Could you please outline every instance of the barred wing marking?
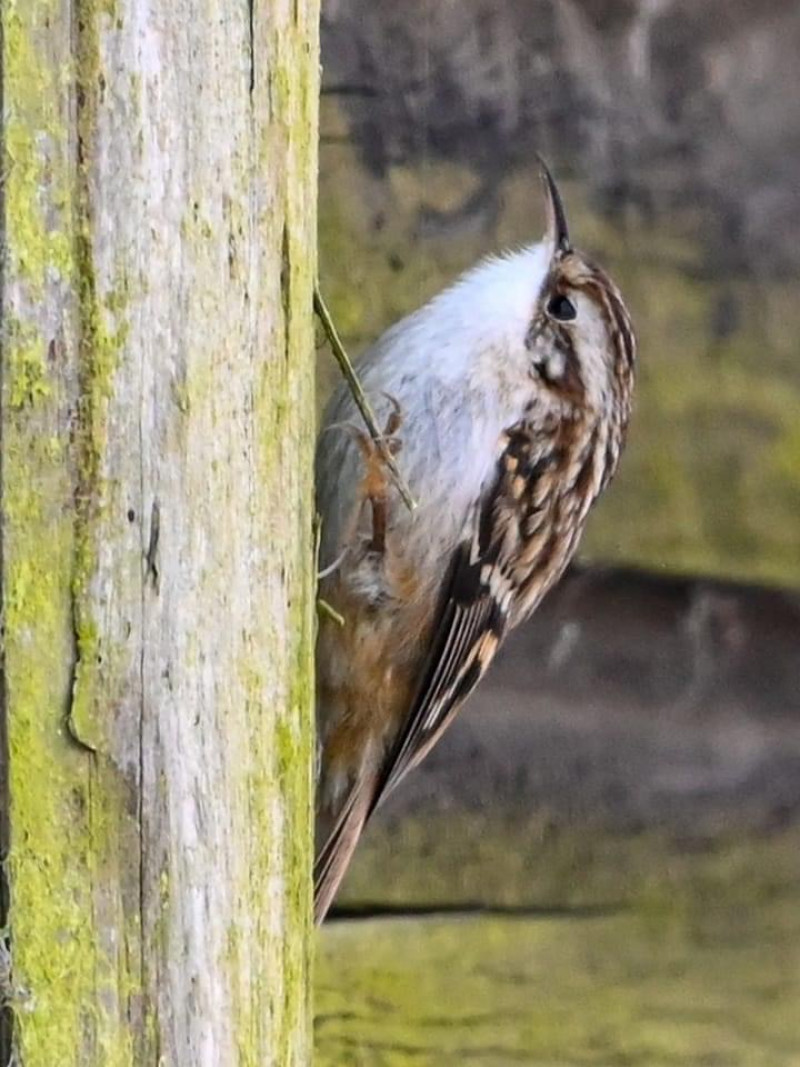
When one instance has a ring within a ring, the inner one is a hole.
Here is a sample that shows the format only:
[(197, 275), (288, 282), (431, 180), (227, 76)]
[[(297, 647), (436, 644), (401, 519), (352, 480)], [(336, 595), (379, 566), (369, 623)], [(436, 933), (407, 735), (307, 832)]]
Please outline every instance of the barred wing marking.
[(541, 510), (543, 502), (535, 487), (549, 467), (542, 440), (536, 438), (528, 426), (520, 426), (507, 432), (494, 479), (478, 502), (469, 521), (465, 540), (458, 546), (444, 588), (433, 633), (433, 641), (410, 712), (385, 763), (373, 800), (372, 809), (430, 750), (488, 668), (506, 632), (518, 584), (515, 566), (523, 555), (521, 521), (529, 514), (529, 508), (519, 505), (524, 494), (532, 507)]
[[(491, 661), (505, 630), (508, 611), (503, 611), (488, 591), (488, 585), (479, 579), (472, 602), (457, 601), (450, 592), (437, 628), (437, 637), (412, 711), (385, 766), (374, 800), (373, 806), (400, 781), (413, 766), (420, 761), (438, 739), (461, 705), (477, 684)], [(465, 576), (474, 580), (474, 565), (464, 564), (465, 551), (463, 546), (459, 549), (452, 584), (463, 585)]]

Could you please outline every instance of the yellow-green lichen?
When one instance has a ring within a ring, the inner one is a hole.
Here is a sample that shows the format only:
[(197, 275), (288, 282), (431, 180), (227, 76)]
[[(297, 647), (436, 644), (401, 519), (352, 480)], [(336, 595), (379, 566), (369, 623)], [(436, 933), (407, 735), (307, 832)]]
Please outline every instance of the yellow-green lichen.
[(271, 84), (272, 128), (264, 131), (262, 150), (269, 160), (273, 146), (291, 131), (281, 227), (271, 238), (282, 246), (281, 297), (284, 319), (273, 356), (265, 370), (262, 396), (271, 414), (261, 444), (260, 469), (278, 499), (292, 499), (292, 555), (285, 568), (289, 595), (286, 703), (275, 729), (272, 765), (284, 798), (285, 821), (282, 830), (284, 853), (284, 922), (293, 935), (284, 940), (281, 954), (283, 1002), (274, 1004), (275, 1042), (286, 1063), (303, 1064), (310, 1058), (310, 1004), (312, 813), (313, 715), (314, 568), (312, 527), (313, 505), (314, 387), (312, 293), (316, 275), (316, 211), (318, 64), (318, 5), (307, 4), (299, 23), (270, 43), (270, 51), (281, 56), (277, 69), (277, 87)]
[[(74, 556), (72, 581), (73, 617), (77, 659), (70, 711), (70, 727), (83, 743), (95, 750), (103, 748), (106, 726), (102, 709), (98, 705), (99, 664), (103, 663), (106, 680), (111, 672), (113, 649), (102, 648), (92, 600), (92, 580), (96, 569), (99, 544), (102, 537), (107, 498), (103, 458), (106, 449), (108, 406), (112, 393), (113, 379), (129, 330), (124, 318), (125, 300), (123, 287), (108, 292), (101, 303), (96, 292), (88, 219), (84, 219), (84, 234), (78, 239), (75, 259), (79, 285), (80, 336), (78, 343), (78, 381), (79, 395), (73, 445), (76, 472)], [(109, 329), (108, 321), (114, 319), (114, 330)]]
[[(59, 517), (59, 480), (46, 456), (7, 419), (4, 426), (6, 543), (4, 576), (5, 640), (10, 740), (12, 845), (9, 864), (15, 983), (28, 993), (17, 1012), (20, 1055), (25, 1066), (52, 1063), (51, 1055), (62, 1053), (61, 1064), (78, 1063), (84, 1047), (83, 1035), (94, 986), (94, 935), (87, 861), (90, 844), (90, 768), (64, 732), (63, 710), (70, 683), (71, 642), (68, 580), (72, 547), (68, 512)], [(69, 1003), (60, 994), (69, 987)]]
[[(283, 251), (282, 292), (285, 318), (286, 364), (292, 386), (282, 394), (284, 402), (278, 420), (294, 424), (293, 441), (301, 446), (301, 457), (293, 456), (299, 479), (295, 491), (300, 504), (294, 516), (296, 556), (289, 573), (294, 588), (290, 603), (289, 626), (291, 649), (287, 715), (277, 731), (276, 766), (285, 787), (292, 780), (285, 839), (293, 851), (285, 888), (289, 924), (297, 933), (284, 955), (284, 1002), (281, 1008), (283, 1031), (279, 1047), (285, 1046), (289, 1061), (300, 1064), (310, 1057), (310, 1033), (297, 1021), (310, 1018), (311, 897), (313, 724), (313, 661), (315, 572), (313, 556), (313, 489), (314, 389), (312, 293), (316, 277), (316, 197), (318, 108), (318, 5), (312, 2), (293, 31), (293, 46), (285, 52), (285, 72), (303, 71), (299, 87), (279, 95), (278, 123), (287, 123), (292, 132), (292, 154), (287, 174)], [(278, 452), (265, 441), (265, 461), (274, 462), (273, 479), (287, 469)]]
[[(118, 16), (103, 0), (83, 0), (71, 14), (49, 0), (9, 1), (3, 13), (6, 44), (21, 58), (6, 85), (18, 130), (8, 139), (7, 234), (16, 328), (4, 337), (5, 557), (6, 644), (11, 733), (14, 848), (10, 861), (16, 978), (26, 994), (19, 1002), (18, 1052), (24, 1067), (97, 1063), (109, 1067), (144, 1062), (162, 1026), (152, 1003), (142, 1005), (143, 1024), (136, 1022), (142, 995), (137, 871), (123, 850), (137, 835), (137, 798), (104, 756), (108, 717), (115, 713), (114, 649), (104, 645), (104, 621), (97, 616), (99, 552), (109, 546), (109, 502), (117, 490), (106, 467), (109, 405), (127, 336), (127, 286), (124, 273), (113, 284), (96, 275), (90, 175), (100, 85), (99, 28)], [(303, 92), (277, 94), (283, 112), (268, 123), (291, 156), (286, 184), (290, 269), (286, 351), (271, 351), (252, 414), (263, 428), (279, 423), (281, 434), (264, 433), (260, 493), (299, 503), (285, 568), (291, 601), (286, 708), (264, 707), (264, 677), (250, 676), (248, 721), (261, 751), (240, 810), (252, 802), (253, 895), (280, 871), (283, 931), (274, 956), (261, 955), (272, 969), (281, 953), (286, 976), (271, 1002), (274, 974), (265, 970), (235, 1000), (241, 1065), (262, 1062), (258, 1050), (274, 1046), (281, 1063), (307, 1062), (312, 695), (311, 463), (313, 408), (311, 293), (313, 278), (317, 65), (315, 4), (304, 7), (307, 23), (269, 43), (285, 61), (285, 78), (302, 78)], [(187, 416), (208, 399), (214, 376), (202, 367), (188, 379), (176, 375), (172, 398)], [(167, 871), (163, 871), (154, 949), (158, 961), (170, 958), (166, 939), (175, 928)], [(50, 338), (36, 307), (55, 301), (63, 337)], [(185, 237), (188, 246), (213, 245), (211, 223), (202, 223)], [(280, 787), (287, 817), (281, 829), (266, 801)], [(287, 869), (265, 866), (279, 832)], [(275, 746), (261, 716), (283, 715)], [(242, 939), (231, 937), (228, 947), (233, 979)], [(265, 919), (273, 905), (253, 898), (251, 912)], [(251, 192), (253, 159), (242, 157), (242, 176)], [(219, 455), (208, 466), (220, 481), (228, 474)], [(70, 738), (66, 714), (78, 740), (97, 750), (94, 756)], [(259, 657), (250, 647), (243, 672)]]
[(629, 894), (612, 896), (596, 911), (571, 908), (566, 898), (527, 893), (524, 884), (515, 887), (533, 906), (505, 916), (474, 915), (333, 923), (320, 932), (317, 986), (316, 1063), (322, 1067), (347, 1065), (377, 1067), (437, 1067), (472, 1062), (502, 1066), (521, 1063), (642, 1067), (695, 1067), (698, 1063), (743, 1067), (793, 1067), (800, 1055), (800, 1018), (795, 1008), (800, 990), (800, 920), (796, 904), (800, 881), (797, 830), (760, 839), (744, 837), (690, 855), (655, 839), (634, 858), (642, 842), (623, 842), (609, 852), (608, 885), (612, 885), (618, 869), (613, 856), (627, 855), (641, 876)]
[(106, 880), (126, 803), (125, 787), (111, 770), (71, 740), (65, 724), (75, 682), (76, 636), (73, 610), (78, 552), (73, 514), (75, 501), (70, 370), (76, 343), (72, 330), (82, 278), (78, 255), (70, 103), (74, 72), (70, 14), (51, 0), (11, 1), (3, 7), (5, 122), (4, 240), (6, 251), (3, 339), (3, 462), (5, 658), (10, 762), (11, 849), (9, 863), (14, 982), (22, 994), (15, 1004), (17, 1058), (26, 1067), (96, 1063), (120, 1065), (133, 1061), (124, 1010), (115, 1012), (115, 997), (126, 999), (136, 980), (117, 971), (121, 956), (105, 942), (97, 918), (102, 902), (96, 888)]
[(106, 494), (103, 458), (106, 449), (108, 404), (112, 394), (113, 378), (129, 330), (125, 318), (127, 287), (124, 277), (108, 292), (99, 293), (94, 264), (92, 210), (89, 183), (90, 161), (94, 158), (98, 100), (102, 75), (99, 43), (100, 21), (114, 14), (106, 5), (95, 6), (94, 2), (84, 2), (79, 15), (76, 42), (76, 66), (77, 96), (76, 129), (78, 156), (74, 202), (73, 257), (78, 319), (77, 353), (78, 361), (78, 397), (74, 435), (75, 468), (76, 472), (74, 555), (72, 580), (73, 622), (77, 656), (69, 713), (69, 727), (75, 737), (94, 751), (104, 747), (104, 713), (98, 704), (99, 665), (104, 663), (104, 675), (109, 676), (111, 651), (101, 648), (98, 626), (93, 616), (91, 585), (96, 568), (99, 540), (103, 536), (102, 519)]
[(63, 162), (66, 149), (61, 98), (59, 94), (60, 73), (42, 60), (37, 47), (36, 36), (40, 29), (58, 20), (58, 5), (52, 0), (35, 0), (22, 4), (15, 0), (8, 0), (3, 9), (3, 67), (4, 87), (3, 148), (4, 208), (7, 218), (13, 221), (14, 242), (7, 241), (8, 276), (23, 279), (32, 299), (41, 298), (48, 272), (64, 275), (68, 273), (70, 262), (70, 242), (68, 234), (53, 214), (64, 211), (68, 203), (67, 185), (57, 177), (59, 168), (48, 166), (48, 153)]
[(33, 326), (24, 324), (7, 316), (4, 329), (5, 343), (8, 354), (7, 368), (8, 382), (5, 399), (10, 408), (19, 411), (29, 405), (34, 406), (39, 399), (47, 396), (51, 387), (47, 372), (47, 346), (45, 340)]

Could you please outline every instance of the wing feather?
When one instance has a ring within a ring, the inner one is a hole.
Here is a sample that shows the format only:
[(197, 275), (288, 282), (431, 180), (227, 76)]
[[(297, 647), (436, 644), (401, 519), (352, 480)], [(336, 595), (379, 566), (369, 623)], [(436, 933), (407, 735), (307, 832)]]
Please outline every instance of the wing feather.
[(487, 669), (507, 629), (514, 589), (511, 568), (519, 537), (508, 506), (509, 478), (508, 451), (499, 459), (496, 475), (472, 512), (463, 539), (457, 548), (442, 593), (433, 631), (433, 639), (410, 712), (385, 762), (372, 803), (372, 809), (432, 747)]
[(429, 658), (428, 671), (415, 704), (385, 770), (385, 777), (377, 791), (382, 795), (392, 789), (400, 780), (424, 755), (436, 741), (463, 700), (477, 683), (482, 671), (475, 672), (471, 669), (477, 656), (480, 636), (485, 632), (489, 612), (487, 601), (478, 601), (467, 607), (457, 606), (452, 610), (450, 623), (443, 629), (444, 641), (441, 650), (437, 649)]

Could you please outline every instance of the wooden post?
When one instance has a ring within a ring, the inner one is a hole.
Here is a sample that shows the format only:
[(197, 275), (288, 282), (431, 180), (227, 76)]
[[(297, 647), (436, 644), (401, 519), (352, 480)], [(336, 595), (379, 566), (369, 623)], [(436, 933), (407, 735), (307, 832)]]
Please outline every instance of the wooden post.
[[(13, 1025), (14, 1062), (26, 1067), (256, 1067), (310, 1062), (309, 1003), (313, 608), (312, 483), (316, 160), (318, 77), (318, 0), (242, 0), (237, 4), (183, 0), (2, 0), (3, 167), (2, 172), (2, 591), (5, 625), (0, 829), (9, 824), (3, 893), (11, 895), (0, 952), (0, 985)], [(4, 1067), (12, 1054), (7, 1024), (2, 1037)]]

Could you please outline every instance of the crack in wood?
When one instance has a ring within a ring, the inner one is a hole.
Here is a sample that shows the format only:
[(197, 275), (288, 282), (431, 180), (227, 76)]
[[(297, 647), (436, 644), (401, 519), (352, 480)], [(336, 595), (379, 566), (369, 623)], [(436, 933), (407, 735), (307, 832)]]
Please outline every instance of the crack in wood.
[(249, 91), (252, 97), (255, 87), (255, 0), (248, 0), (248, 20), (249, 18), (248, 33), (249, 37), (248, 44), (249, 66)]
[(288, 361), (291, 351), (291, 310), (292, 306), (291, 267), (291, 253), (288, 223), (285, 219), (282, 233), (280, 283), (284, 337), (284, 358)]
[(613, 917), (629, 911), (628, 905), (621, 901), (581, 905), (499, 905), (485, 904), (475, 900), (455, 903), (409, 904), (375, 903), (365, 902), (361, 904), (340, 906), (332, 910), (327, 922), (343, 922), (374, 921), (380, 919), (433, 919), (445, 917), (492, 917), (552, 920), (580, 920)]
[(75, 712), (76, 703), (80, 684), (80, 672), (81, 662), (77, 616), (77, 598), (73, 593), (72, 626), (73, 656), (70, 671), (70, 677), (68, 703), (65, 719), (66, 733), (69, 739), (80, 749), (93, 755), (97, 753), (96, 747), (83, 737), (78, 727)]
[(81, 680), (80, 671), (82, 662), (81, 651), (80, 628), (81, 605), (80, 600), (81, 594), (76, 587), (75, 581), (71, 582), (70, 605), (70, 617), (72, 649), (66, 713), (64, 721), (68, 738), (79, 748), (84, 751), (95, 755), (97, 751), (94, 745), (81, 736), (75, 712), (78, 699)]
[[(157, 1002), (151, 1002), (148, 993), (148, 938), (146, 876), (147, 872), (146, 855), (147, 841), (145, 831), (145, 776), (146, 662), (148, 609), (146, 593), (146, 577), (140, 570), (138, 592), (140, 619), (138, 662), (138, 749), (137, 754), (138, 768), (136, 814), (138, 826), (138, 917), (139, 921), (138, 958), (143, 1005), (142, 1010), (145, 1017), (150, 1016), (153, 1022), (152, 1031), (156, 1048), (154, 1062), (158, 1063), (160, 1058), (160, 1045)], [(138, 482), (139, 498), (136, 511), (139, 517), (139, 545), (143, 537), (146, 493), (146, 477), (144, 457), (145, 432), (143, 423), (144, 411), (143, 406), (145, 362), (144, 353), (139, 351), (139, 417), (137, 421), (138, 437)]]
[(151, 520), (149, 541), (146, 556), (146, 565), (145, 574), (146, 578), (151, 580), (154, 590), (158, 595), (159, 587), (158, 553), (160, 538), (160, 508), (158, 500), (153, 500), (151, 512)]

